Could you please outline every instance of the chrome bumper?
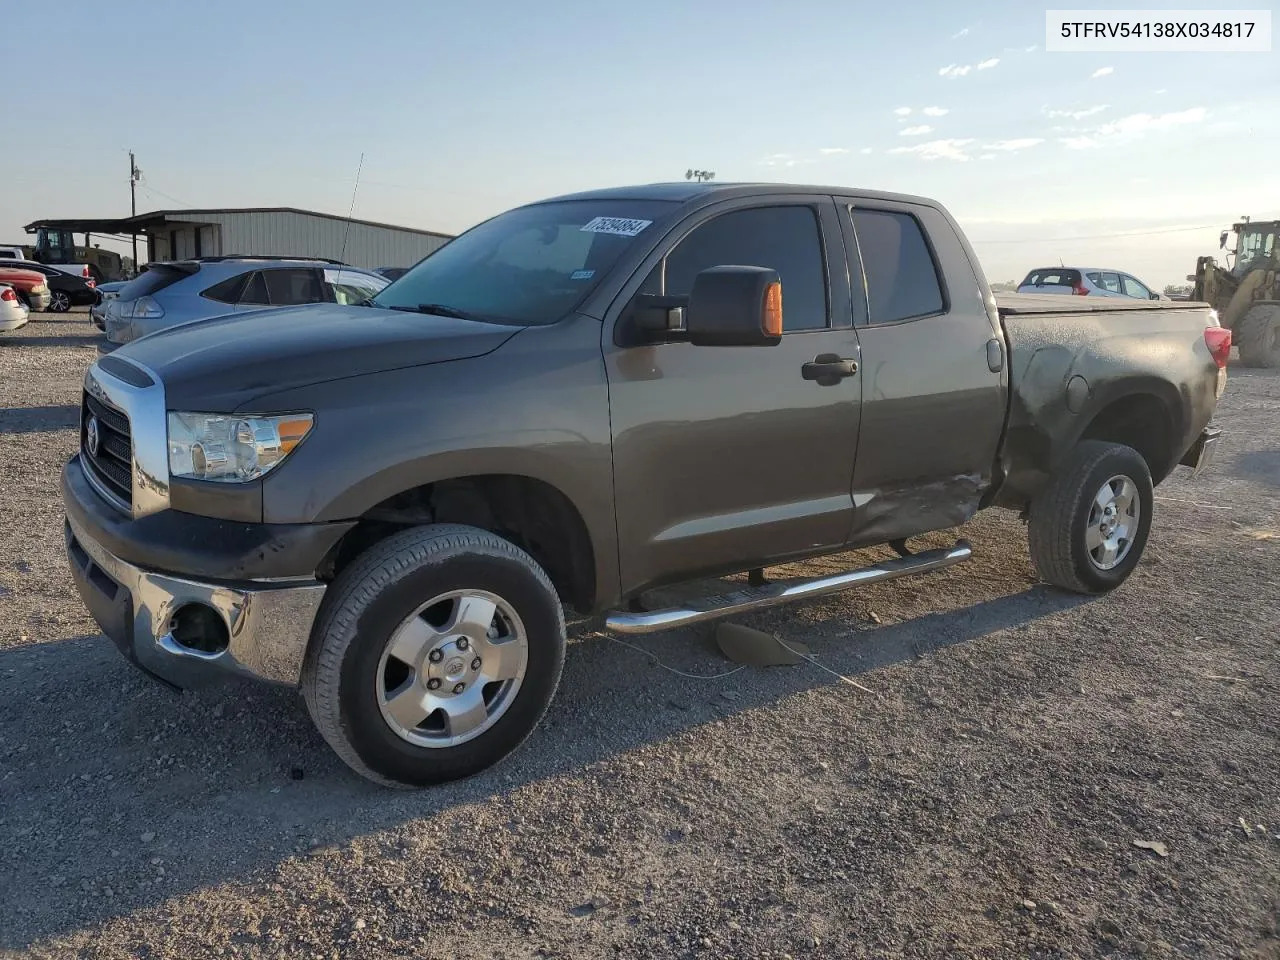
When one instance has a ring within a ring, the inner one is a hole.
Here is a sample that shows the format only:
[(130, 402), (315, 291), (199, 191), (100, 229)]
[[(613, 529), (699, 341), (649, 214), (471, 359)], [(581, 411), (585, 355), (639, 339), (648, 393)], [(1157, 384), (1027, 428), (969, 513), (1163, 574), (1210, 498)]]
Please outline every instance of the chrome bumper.
[(1180, 465), (1191, 466), (1193, 478), (1199, 475), (1212, 461), (1216, 452), (1221, 436), (1221, 429), (1206, 427), (1180, 461)]
[[(178, 687), (198, 687), (228, 673), (297, 687), (311, 630), (327, 585), (314, 581), (280, 584), (257, 582), (233, 584), (202, 583), (144, 570), (114, 557), (68, 518), (67, 525), (67, 552), (76, 584), (88, 608), (104, 632), (131, 662), (163, 680)], [(174, 637), (171, 625), (175, 612), (190, 604), (201, 604), (215, 611), (227, 627), (228, 645), (220, 652), (207, 652), (185, 646)]]

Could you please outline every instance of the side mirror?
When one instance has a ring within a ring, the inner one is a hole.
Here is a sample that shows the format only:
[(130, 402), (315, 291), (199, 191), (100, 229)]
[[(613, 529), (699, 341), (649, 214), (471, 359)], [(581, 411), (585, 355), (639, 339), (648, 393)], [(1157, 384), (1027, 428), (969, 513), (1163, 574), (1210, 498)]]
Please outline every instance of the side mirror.
[(696, 275), (685, 313), (685, 328), (689, 343), (700, 346), (771, 346), (780, 343), (783, 329), (782, 286), (776, 270), (762, 267), (725, 265), (707, 269)]
[(1225, 249), (1226, 245), (1229, 235), (1229, 231), (1223, 231), (1220, 235), (1220, 249)]
[(1160, 294), (1156, 292), (1151, 292), (1149, 295), (1149, 299), (1154, 300), (1160, 300)]

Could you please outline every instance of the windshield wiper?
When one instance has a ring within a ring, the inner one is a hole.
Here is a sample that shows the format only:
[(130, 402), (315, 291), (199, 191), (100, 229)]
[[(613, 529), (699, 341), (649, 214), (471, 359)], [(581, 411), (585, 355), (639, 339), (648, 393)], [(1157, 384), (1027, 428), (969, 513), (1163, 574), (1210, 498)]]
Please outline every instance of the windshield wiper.
[(415, 312), (431, 314), (451, 318), (475, 321), (482, 321), (486, 319), (476, 314), (442, 304), (424, 303), (416, 306), (392, 305), (391, 309), (407, 312)]

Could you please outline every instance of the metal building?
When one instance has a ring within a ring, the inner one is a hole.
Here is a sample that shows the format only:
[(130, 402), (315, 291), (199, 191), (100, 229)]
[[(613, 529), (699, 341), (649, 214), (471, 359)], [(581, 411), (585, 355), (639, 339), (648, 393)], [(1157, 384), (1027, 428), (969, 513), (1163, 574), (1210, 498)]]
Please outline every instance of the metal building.
[(409, 267), (453, 238), (447, 234), (286, 207), (163, 210), (115, 220), (72, 219), (35, 221), (25, 229), (42, 237), (70, 237), (73, 232), (137, 237), (146, 243), (147, 253), (138, 258), (143, 261), (164, 261), (205, 256), (294, 256), (327, 258), (366, 268)]

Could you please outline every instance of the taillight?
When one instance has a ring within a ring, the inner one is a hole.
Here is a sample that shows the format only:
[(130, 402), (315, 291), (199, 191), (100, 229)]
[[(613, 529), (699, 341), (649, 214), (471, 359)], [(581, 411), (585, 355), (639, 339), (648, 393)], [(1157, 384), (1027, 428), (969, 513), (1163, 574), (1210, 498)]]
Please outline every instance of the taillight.
[(14, 301), (18, 299), (12, 288), (7, 287), (2, 291), (0, 291), (0, 301)]
[(1214, 361), (1219, 368), (1225, 368), (1228, 362), (1232, 343), (1232, 334), (1230, 329), (1219, 327), (1209, 327), (1204, 330), (1204, 339)]
[(92, 276), (88, 265), (86, 264), (83, 269), (82, 273), (82, 277), (88, 279)]
[(1080, 280), (1073, 286), (1073, 294), (1076, 295), (1086, 296), (1089, 294), (1089, 290), (1084, 285), (1082, 280)]

